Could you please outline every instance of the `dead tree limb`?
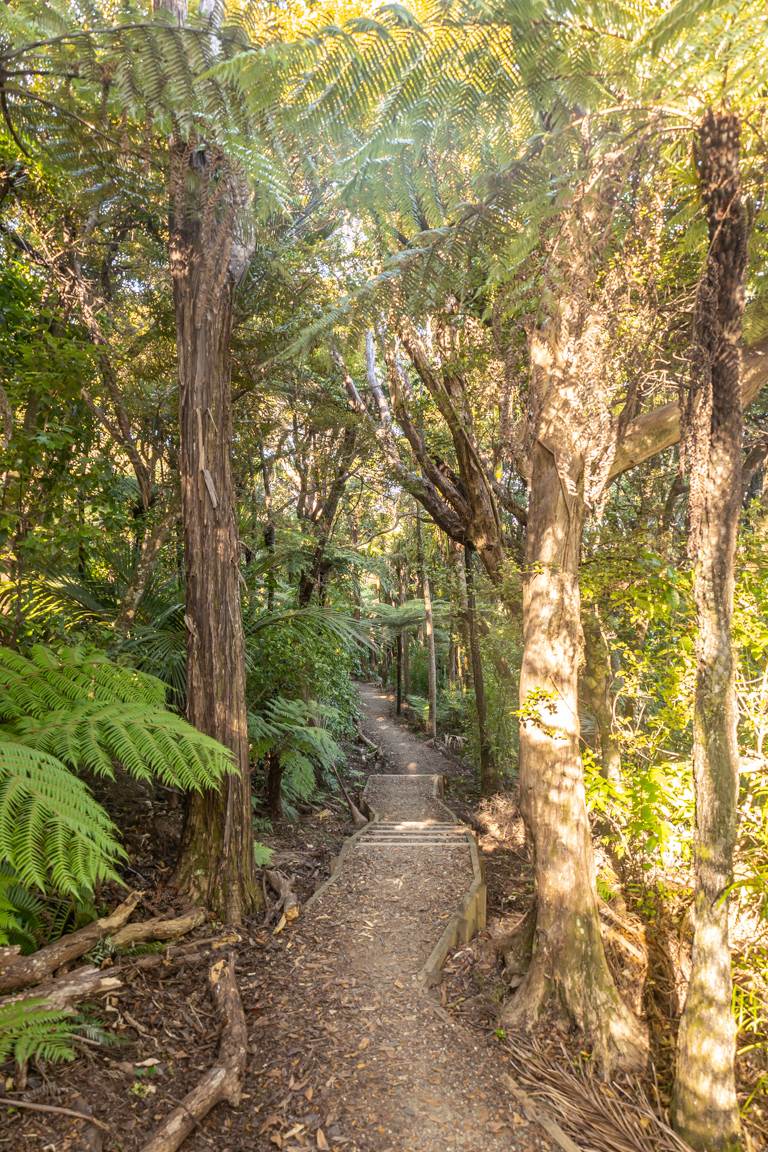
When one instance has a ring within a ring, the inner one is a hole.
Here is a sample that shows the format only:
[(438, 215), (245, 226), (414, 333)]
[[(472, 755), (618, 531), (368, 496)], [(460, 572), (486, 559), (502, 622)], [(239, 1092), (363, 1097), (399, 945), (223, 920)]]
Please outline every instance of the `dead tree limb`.
[(213, 1065), (196, 1086), (158, 1128), (150, 1139), (143, 1147), (142, 1152), (175, 1152), (204, 1117), (219, 1103), (225, 1101), (235, 1108), (240, 1102), (246, 1062), (248, 1041), (246, 1020), (235, 977), (234, 960), (232, 956), (215, 962), (208, 973), (211, 992), (218, 1014), (223, 1023), (217, 1063)]
[(380, 747), (363, 732), (362, 727), (358, 724), (358, 735), (361, 742), (374, 751), (375, 751), (377, 755), (380, 753)]
[(20, 990), (39, 983), (59, 968), (83, 955), (104, 937), (112, 935), (128, 921), (141, 897), (141, 893), (134, 892), (108, 916), (99, 919), (84, 927), (66, 935), (31, 955), (23, 956), (10, 949), (0, 949), (0, 992)]
[(203, 910), (195, 909), (175, 918), (165, 919), (159, 917), (126, 925), (111, 935), (112, 943), (119, 947), (127, 947), (146, 941), (171, 941), (185, 935), (206, 922), (208, 916)]
[(105, 992), (112, 991), (122, 986), (123, 981), (114, 974), (114, 969), (101, 970), (92, 966), (83, 966), (61, 977), (38, 985), (33, 988), (16, 992), (0, 1001), (0, 1008), (12, 1003), (19, 1003), (30, 1000), (43, 1000), (47, 1008), (54, 1010), (67, 1010), (79, 1001)]
[(0, 1106), (18, 1109), (23, 1109), (45, 1113), (65, 1116), (79, 1119), (91, 1126), (107, 1132), (111, 1131), (105, 1123), (95, 1118), (92, 1114), (64, 1107), (8, 1098), (0, 1096)]

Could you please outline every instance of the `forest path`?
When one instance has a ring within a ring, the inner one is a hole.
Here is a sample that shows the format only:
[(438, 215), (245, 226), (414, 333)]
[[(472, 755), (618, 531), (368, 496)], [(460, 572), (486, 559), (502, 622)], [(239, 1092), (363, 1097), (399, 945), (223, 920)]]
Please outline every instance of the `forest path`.
[(258, 1085), (256, 1115), (251, 1114), (257, 1149), (331, 1149), (346, 1152), (539, 1152), (550, 1148), (539, 1129), (517, 1113), (504, 1083), (502, 1062), (484, 1041), (456, 1027), (423, 985), (418, 974), (474, 878), (468, 838), (435, 796), (437, 776), (449, 762), (389, 719), (387, 696), (366, 685), (360, 689), (365, 728), (383, 749), (392, 775), (370, 776), (369, 796), (379, 819), (350, 842), (333, 880), (319, 890), (294, 926), (279, 937), (283, 951), (282, 977), (270, 985), (280, 996), (267, 1015), (256, 1021), (254, 1054), (261, 1048), (263, 1061), (253, 1060), (250, 1073)]

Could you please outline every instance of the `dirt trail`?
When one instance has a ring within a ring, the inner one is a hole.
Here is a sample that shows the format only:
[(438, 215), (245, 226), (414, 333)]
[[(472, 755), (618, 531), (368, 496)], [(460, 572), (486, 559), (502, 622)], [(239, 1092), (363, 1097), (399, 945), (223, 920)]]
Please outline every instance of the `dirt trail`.
[(502, 1069), (495, 1051), (453, 1026), (431, 995), (423, 990), (417, 975), (473, 878), (467, 839), (450, 834), (445, 811), (433, 800), (433, 781), (413, 779), (415, 774), (444, 771), (447, 761), (387, 718), (387, 699), (370, 687), (361, 688), (365, 729), (384, 748), (389, 770), (411, 776), (401, 782), (374, 777), (375, 808), (389, 828), (400, 823), (429, 830), (424, 843), (406, 834), (399, 843), (367, 842), (366, 835), (349, 851), (335, 881), (320, 892), (294, 927), (279, 938), (289, 969), (279, 982), (285, 993), (274, 1005), (274, 981), (264, 994), (265, 1014), (254, 1021), (255, 1041), (250, 1073), (253, 1110), (247, 1124), (243, 1107), (234, 1126), (253, 1141), (248, 1148), (326, 1149), (378, 1152), (511, 1152), (550, 1148), (539, 1131), (516, 1113), (501, 1079)]

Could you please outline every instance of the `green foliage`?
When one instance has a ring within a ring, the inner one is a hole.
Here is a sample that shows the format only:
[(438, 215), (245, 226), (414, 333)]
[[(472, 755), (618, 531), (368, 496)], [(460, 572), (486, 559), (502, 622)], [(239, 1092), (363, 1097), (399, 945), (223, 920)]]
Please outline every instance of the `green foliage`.
[[(0, 860), (8, 865), (21, 885), (81, 896), (101, 880), (115, 875), (115, 867), (123, 855), (113, 823), (76, 773), (83, 771), (113, 777), (116, 762), (139, 780), (159, 779), (171, 786), (193, 791), (214, 787), (232, 764), (228, 751), (162, 707), (165, 689), (159, 681), (135, 670), (116, 665), (100, 655), (72, 648), (57, 653), (38, 645), (26, 656), (9, 649), (0, 649)], [(12, 911), (4, 931), (16, 930)]]
[(352, 732), (357, 709), (357, 699), (351, 677), (355, 647), (348, 632), (341, 636), (327, 628), (325, 623), (333, 614), (316, 610), (306, 613), (298, 611), (276, 615), (269, 625), (250, 632), (248, 643), (248, 671), (247, 694), (249, 709), (259, 714), (268, 701), (277, 697), (289, 701), (314, 700), (322, 707), (328, 707), (327, 725), (337, 737)]
[(321, 725), (337, 720), (333, 710), (310, 703), (278, 697), (268, 703), (259, 714), (249, 714), (249, 732), (254, 757), (258, 760), (277, 756), (282, 769), (282, 789), (289, 804), (310, 799), (316, 789), (316, 768), (325, 773), (344, 758), (343, 751), (328, 729)]
[(16, 1004), (0, 1005), (0, 1063), (10, 1057), (19, 1065), (30, 1059), (40, 1059), (54, 1063), (73, 1060), (75, 1056), (74, 1040), (78, 1030), (77, 1022), (70, 1012), (47, 1009), (43, 1000), (31, 999)]

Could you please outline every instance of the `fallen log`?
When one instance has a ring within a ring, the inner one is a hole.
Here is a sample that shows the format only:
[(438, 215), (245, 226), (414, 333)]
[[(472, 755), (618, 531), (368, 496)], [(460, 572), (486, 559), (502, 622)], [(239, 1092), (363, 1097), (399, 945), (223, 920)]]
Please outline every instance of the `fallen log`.
[(122, 986), (123, 981), (114, 974), (114, 969), (102, 970), (92, 966), (83, 966), (53, 980), (41, 984), (33, 988), (15, 992), (0, 1001), (0, 1006), (32, 1000), (42, 1000), (48, 1008), (55, 1010), (68, 1010), (79, 1001), (101, 993), (112, 991)]
[(362, 727), (358, 724), (357, 732), (361, 742), (372, 750), (378, 755), (380, 754), (380, 747), (363, 732)]
[(0, 992), (16, 991), (38, 984), (62, 966), (82, 956), (106, 936), (113, 935), (127, 923), (141, 897), (141, 892), (134, 892), (110, 914), (60, 938), (30, 955), (21, 955), (14, 949), (0, 949)]
[(214, 1003), (223, 1025), (217, 1061), (160, 1126), (143, 1148), (141, 1152), (175, 1152), (204, 1117), (220, 1102), (226, 1102), (235, 1107), (239, 1104), (243, 1086), (248, 1044), (246, 1020), (235, 977), (234, 960), (232, 956), (215, 962), (209, 972), (209, 982)]
[(200, 909), (193, 909), (178, 917), (166, 919), (157, 917), (144, 921), (128, 924), (111, 934), (112, 943), (118, 947), (129, 947), (138, 943), (149, 941), (165, 942), (177, 939), (205, 923), (208, 915)]

